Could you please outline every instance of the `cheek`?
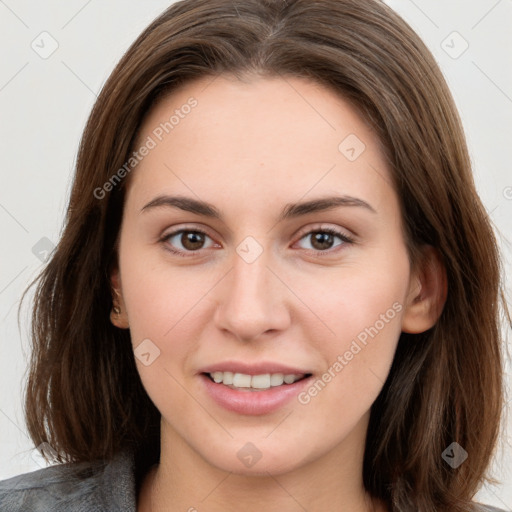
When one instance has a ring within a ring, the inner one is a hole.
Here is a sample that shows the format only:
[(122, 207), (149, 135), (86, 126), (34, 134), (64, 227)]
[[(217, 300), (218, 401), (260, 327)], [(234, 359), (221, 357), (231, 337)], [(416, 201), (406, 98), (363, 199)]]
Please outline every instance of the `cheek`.
[[(157, 257), (125, 244), (121, 262), (123, 295), (128, 313), (131, 340), (135, 352), (137, 368), (144, 386), (152, 400), (160, 410), (164, 410), (171, 402), (175, 411), (187, 403), (188, 396), (180, 385), (183, 380), (182, 376), (190, 369), (189, 362), (200, 346), (201, 332), (208, 319), (208, 305), (207, 294), (219, 279), (211, 269), (200, 270), (199, 267), (171, 266), (156, 249)], [(143, 353), (151, 356), (139, 357)]]
[[(409, 275), (407, 256), (397, 257), (389, 264), (384, 260), (358, 263), (306, 278), (297, 278), (295, 282), (298, 296), (307, 298), (307, 303), (321, 324), (321, 336), (316, 336), (325, 347), (334, 350), (340, 350), (358, 336), (364, 341), (364, 334), (368, 328), (376, 327), (383, 338), (396, 338), (400, 332), (400, 322), (408, 285)], [(317, 329), (319, 322), (315, 322)]]
[(211, 271), (202, 270), (197, 267), (176, 266), (166, 261), (163, 250), (154, 247), (148, 251), (140, 250), (133, 243), (133, 251), (127, 241), (125, 248), (125, 256), (121, 261), (123, 294), (129, 319), (131, 333), (134, 344), (141, 339), (147, 337), (164, 340), (173, 335), (177, 328), (189, 324), (192, 317), (197, 314), (198, 306), (215, 282), (215, 277)]
[(308, 337), (315, 346), (316, 350), (322, 353), (325, 365), (325, 371), (314, 388), (307, 390), (302, 403), (314, 400), (326, 407), (340, 407), (347, 413), (347, 417), (357, 418), (370, 407), (382, 388), (390, 369), (401, 330), (401, 323), (409, 276), (408, 258), (405, 252), (388, 261), (384, 258), (372, 265), (354, 266), (340, 270), (334, 282), (331, 275), (303, 286), (310, 291), (308, 300), (314, 307), (325, 328), (320, 330), (311, 328)]
[(317, 436), (313, 436), (314, 442), (320, 450), (324, 444), (334, 445), (352, 432), (368, 413), (383, 387), (390, 370), (400, 333), (399, 304), (395, 303), (395, 308), (382, 309), (376, 306), (375, 311), (382, 311), (388, 323), (380, 319), (374, 320), (373, 310), (359, 311), (357, 318), (352, 317), (350, 322), (339, 322), (336, 340), (322, 347), (325, 364), (324, 371), (314, 379), (310, 386), (304, 389), (297, 398), (300, 405), (296, 420), (306, 425), (309, 433), (316, 432)]

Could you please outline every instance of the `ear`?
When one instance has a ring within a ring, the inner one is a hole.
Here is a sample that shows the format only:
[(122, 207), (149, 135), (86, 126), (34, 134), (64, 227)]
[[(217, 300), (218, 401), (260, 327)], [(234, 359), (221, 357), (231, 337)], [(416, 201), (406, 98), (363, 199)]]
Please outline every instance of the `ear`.
[(110, 274), (113, 307), (110, 314), (111, 323), (118, 328), (125, 329), (129, 328), (128, 317), (125, 304), (124, 302), (122, 288), (120, 278), (119, 269), (115, 266)]
[(402, 318), (402, 331), (408, 333), (421, 333), (433, 327), (439, 318), (443, 310), (447, 295), (447, 283), (446, 270), (438, 251), (434, 247), (426, 245), (422, 249), (422, 258), (417, 266), (417, 270), (412, 274), (405, 311)]

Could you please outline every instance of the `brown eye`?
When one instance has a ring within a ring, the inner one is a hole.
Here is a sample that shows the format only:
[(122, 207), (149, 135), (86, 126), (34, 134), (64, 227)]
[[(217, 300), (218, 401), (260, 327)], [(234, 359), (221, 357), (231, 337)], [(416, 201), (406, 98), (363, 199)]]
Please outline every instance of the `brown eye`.
[(204, 234), (202, 233), (188, 231), (190, 232), (182, 232), (181, 234), (180, 241), (184, 247), (188, 250), (195, 250), (200, 249), (204, 242)]
[(318, 250), (326, 250), (331, 248), (334, 242), (334, 237), (331, 233), (321, 232), (315, 232), (310, 235), (311, 237), (311, 243), (314, 248)]
[[(343, 233), (331, 228), (324, 228), (311, 231), (305, 234), (300, 240), (310, 240), (309, 247), (304, 247), (305, 249), (309, 249), (321, 252), (326, 252), (337, 247), (353, 243), (353, 239)], [(337, 238), (341, 242), (336, 242)]]
[(182, 229), (164, 236), (161, 241), (171, 252), (183, 255), (186, 253), (192, 253), (205, 248), (206, 239), (211, 239), (206, 233), (196, 230), (188, 230)]

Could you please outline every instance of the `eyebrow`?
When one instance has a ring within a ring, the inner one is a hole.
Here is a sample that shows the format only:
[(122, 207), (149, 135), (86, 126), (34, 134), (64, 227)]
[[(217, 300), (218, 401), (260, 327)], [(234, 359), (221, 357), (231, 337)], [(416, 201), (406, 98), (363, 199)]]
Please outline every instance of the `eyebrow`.
[[(283, 209), (278, 217), (278, 221), (294, 218), (312, 213), (331, 210), (340, 207), (360, 207), (374, 213), (378, 213), (370, 204), (363, 200), (355, 197), (345, 195), (343, 196), (331, 196), (298, 203), (288, 203)], [(147, 211), (154, 208), (167, 207), (172, 207), (203, 216), (216, 219), (223, 220), (223, 216), (219, 210), (211, 204), (207, 202), (183, 196), (178, 196), (160, 195), (153, 199), (142, 208), (141, 212)]]

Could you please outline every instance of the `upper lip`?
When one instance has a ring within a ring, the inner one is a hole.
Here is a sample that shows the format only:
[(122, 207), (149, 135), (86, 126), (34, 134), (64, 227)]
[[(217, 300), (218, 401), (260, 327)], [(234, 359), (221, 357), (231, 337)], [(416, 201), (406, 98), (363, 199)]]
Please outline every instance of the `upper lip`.
[(264, 361), (250, 364), (246, 362), (229, 361), (225, 361), (206, 366), (200, 369), (198, 373), (229, 372), (251, 375), (274, 374), (281, 373), (285, 375), (296, 374), (302, 375), (312, 373), (307, 370), (289, 366), (274, 362), (268, 362)]

